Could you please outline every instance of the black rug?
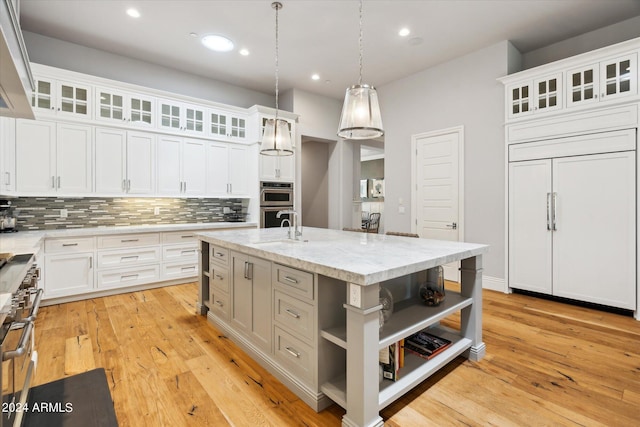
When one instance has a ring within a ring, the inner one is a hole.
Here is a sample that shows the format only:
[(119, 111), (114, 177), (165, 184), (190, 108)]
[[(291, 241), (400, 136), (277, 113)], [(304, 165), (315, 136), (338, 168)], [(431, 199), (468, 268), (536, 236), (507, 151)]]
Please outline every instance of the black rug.
[(23, 427), (117, 427), (118, 424), (104, 369), (99, 368), (86, 372), (31, 388), (28, 398), (28, 412), (24, 414)]

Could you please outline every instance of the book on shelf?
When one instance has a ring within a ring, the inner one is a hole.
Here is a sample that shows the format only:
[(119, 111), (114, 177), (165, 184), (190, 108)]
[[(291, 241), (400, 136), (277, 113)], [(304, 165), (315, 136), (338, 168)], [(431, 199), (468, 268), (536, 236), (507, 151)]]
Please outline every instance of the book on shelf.
[(384, 348), (379, 351), (379, 363), (381, 364), (383, 371), (383, 378), (396, 382), (399, 377), (399, 373), (401, 357), (402, 352), (400, 342), (397, 342)]
[(423, 330), (409, 336), (405, 339), (404, 350), (412, 353), (428, 360), (434, 357), (443, 351), (453, 343), (449, 340), (437, 336)]

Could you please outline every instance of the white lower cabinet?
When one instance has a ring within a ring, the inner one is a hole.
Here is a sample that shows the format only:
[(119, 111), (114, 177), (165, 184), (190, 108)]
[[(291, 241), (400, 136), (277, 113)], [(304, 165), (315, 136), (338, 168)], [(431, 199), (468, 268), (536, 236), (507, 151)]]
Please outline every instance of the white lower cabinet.
[(99, 270), (97, 274), (97, 285), (98, 289), (112, 288), (117, 287), (125, 287), (145, 284), (160, 281), (160, 268), (159, 264), (152, 264), (150, 265), (138, 266), (126, 268), (121, 268), (110, 270)]
[[(530, 160), (512, 161), (509, 165), (509, 283), (510, 287), (609, 306), (636, 310), (636, 151), (621, 151)], [(607, 151), (621, 132), (599, 135), (602, 151)], [(557, 144), (569, 143), (580, 149), (592, 136), (561, 139)], [(627, 135), (630, 145), (635, 145), (635, 131)]]
[(88, 238), (77, 238), (49, 239), (45, 241), (44, 272), (45, 277), (44, 286), (44, 298), (62, 297), (86, 293), (94, 290), (95, 262), (95, 245), (93, 237)]
[(138, 234), (130, 234), (99, 236), (97, 240), (98, 254), (97, 289), (132, 286), (156, 282), (160, 282), (160, 268), (162, 249), (160, 245), (160, 233), (142, 233)]

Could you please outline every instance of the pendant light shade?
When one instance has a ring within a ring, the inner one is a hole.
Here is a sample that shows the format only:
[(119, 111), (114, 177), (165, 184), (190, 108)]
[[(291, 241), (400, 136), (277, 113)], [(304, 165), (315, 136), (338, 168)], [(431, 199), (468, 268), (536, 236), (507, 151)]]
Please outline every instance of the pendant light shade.
[(294, 154), (289, 126), (287, 121), (278, 118), (278, 85), (279, 81), (278, 76), (278, 11), (284, 6), (279, 2), (273, 2), (272, 5), (276, 12), (275, 27), (275, 38), (276, 42), (275, 55), (275, 101), (276, 111), (275, 118), (266, 119), (263, 132), (260, 150), (260, 155), (281, 156), (286, 156)]
[(360, 14), (359, 61), (360, 71), (358, 84), (347, 88), (337, 135), (343, 139), (358, 140), (377, 138), (384, 134), (377, 93), (374, 87), (366, 84), (362, 84), (363, 55), (362, 32), (362, 18), (363, 2), (360, 0)]
[(377, 93), (374, 87), (365, 84), (363, 85), (355, 85), (347, 89), (343, 106), (338, 135), (345, 139), (359, 140), (376, 138), (384, 134)]

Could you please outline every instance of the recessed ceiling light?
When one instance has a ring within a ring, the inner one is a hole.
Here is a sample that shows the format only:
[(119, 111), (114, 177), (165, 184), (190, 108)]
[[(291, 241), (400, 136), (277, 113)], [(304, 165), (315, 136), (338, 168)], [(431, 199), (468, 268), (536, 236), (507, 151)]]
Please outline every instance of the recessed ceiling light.
[(239, 51), (240, 55), (244, 56), (248, 56), (250, 53), (248, 49), (242, 49)]
[(398, 34), (400, 35), (398, 36), (404, 37), (408, 36), (410, 34), (410, 30), (409, 29), (405, 27), (405, 28), (400, 29)]
[(138, 10), (133, 8), (129, 8), (126, 12), (129, 16), (135, 18), (139, 18), (141, 15), (139, 11)]
[(219, 35), (207, 35), (202, 38), (202, 44), (208, 48), (214, 51), (219, 52), (226, 52), (230, 51), (235, 47), (232, 41), (226, 37)]
[(320, 79), (320, 78), (319, 74), (315, 73), (317, 74), (314, 74), (311, 76), (312, 80), (316, 81)]

